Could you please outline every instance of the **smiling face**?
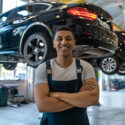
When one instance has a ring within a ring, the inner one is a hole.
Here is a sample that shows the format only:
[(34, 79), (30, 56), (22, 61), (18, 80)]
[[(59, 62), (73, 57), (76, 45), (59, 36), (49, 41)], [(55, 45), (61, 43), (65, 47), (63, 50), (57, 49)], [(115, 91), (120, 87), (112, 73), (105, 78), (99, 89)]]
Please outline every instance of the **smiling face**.
[(72, 32), (65, 30), (60, 30), (62, 31), (58, 31), (55, 35), (53, 45), (54, 48), (56, 49), (58, 57), (59, 56), (72, 56), (72, 50), (75, 46), (75, 40), (73, 36)]

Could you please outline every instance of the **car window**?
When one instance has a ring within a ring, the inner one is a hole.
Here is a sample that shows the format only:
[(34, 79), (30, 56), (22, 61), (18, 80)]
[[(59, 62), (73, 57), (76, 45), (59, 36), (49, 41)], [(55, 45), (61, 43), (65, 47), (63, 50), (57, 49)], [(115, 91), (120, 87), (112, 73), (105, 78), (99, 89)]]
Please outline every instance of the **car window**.
[(6, 16), (4, 16), (0, 19), (7, 21), (12, 21), (20, 19), (24, 17), (26, 17), (32, 14), (32, 13), (27, 10), (26, 7), (27, 6), (20, 6), (22, 7), (18, 7), (8, 12), (10, 13), (6, 14)]
[(34, 13), (36, 13), (42, 10), (46, 10), (49, 6), (45, 4), (35, 4), (33, 8), (34, 9)]
[(36, 4), (32, 5), (28, 5), (27, 4), (26, 9), (30, 14), (31, 12), (33, 16), (34, 13), (37, 13), (43, 10), (45, 10), (49, 8), (51, 6), (48, 4)]
[(20, 8), (16, 8), (9, 11), (9, 12), (5, 14), (1, 17), (1, 21), (4, 21), (2, 22), (7, 21), (9, 21), (7, 22), (11, 21), (21, 18), (23, 16), (19, 13), (18, 13), (20, 10)]
[(9, 21), (7, 22), (12, 21), (13, 21), (21, 18), (27, 16), (31, 14), (27, 9), (26, 11), (26, 6), (20, 6), (22, 7), (18, 7), (9, 11), (5, 13), (0, 16), (0, 23), (2, 23), (6, 21)]
[(26, 17), (34, 14), (35, 13), (39, 12), (43, 10), (45, 10), (51, 7), (50, 4), (32, 4), (34, 5), (30, 4), (32, 5), (26, 5), (19, 7), (16, 8), (9, 11), (5, 13), (0, 16), (0, 23), (2, 23), (6, 21), (9, 21), (7, 22), (12, 21), (19, 19), (23, 17)]
[(24, 6), (20, 8), (19, 9), (17, 13), (19, 13), (17, 14), (23, 17), (33, 15), (33, 6), (31, 5), (26, 5), (28, 6)]
[(24, 16), (24, 17), (29, 15), (29, 12), (26, 10), (20, 10), (22, 11), (18, 11), (17, 13), (22, 16)]
[(14, 20), (16, 19), (14, 18), (19, 18), (21, 16), (17, 13), (19, 9), (20, 8), (17, 8), (13, 10), (8, 14), (7, 19), (7, 21)]

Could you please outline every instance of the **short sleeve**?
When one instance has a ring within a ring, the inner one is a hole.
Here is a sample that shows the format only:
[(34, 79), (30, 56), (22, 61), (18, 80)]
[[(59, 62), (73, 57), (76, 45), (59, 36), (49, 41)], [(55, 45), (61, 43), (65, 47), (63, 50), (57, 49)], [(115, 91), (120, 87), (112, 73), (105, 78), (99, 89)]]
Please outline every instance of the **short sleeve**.
[(95, 76), (95, 72), (93, 66), (89, 63), (85, 61), (81, 60), (81, 65), (83, 66), (83, 70), (84, 80), (85, 80), (89, 78), (97, 78)]
[(35, 84), (44, 83), (48, 83), (47, 75), (46, 70), (46, 65), (47, 64), (43, 63), (39, 65), (36, 70), (35, 75)]

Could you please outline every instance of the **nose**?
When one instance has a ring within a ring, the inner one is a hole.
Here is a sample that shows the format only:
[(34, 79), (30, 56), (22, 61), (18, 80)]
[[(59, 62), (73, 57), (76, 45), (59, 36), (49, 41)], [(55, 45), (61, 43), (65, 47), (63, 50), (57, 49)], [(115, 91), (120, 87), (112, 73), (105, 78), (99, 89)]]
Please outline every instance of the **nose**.
[(67, 44), (69, 42), (64, 38), (61, 43), (63, 44)]

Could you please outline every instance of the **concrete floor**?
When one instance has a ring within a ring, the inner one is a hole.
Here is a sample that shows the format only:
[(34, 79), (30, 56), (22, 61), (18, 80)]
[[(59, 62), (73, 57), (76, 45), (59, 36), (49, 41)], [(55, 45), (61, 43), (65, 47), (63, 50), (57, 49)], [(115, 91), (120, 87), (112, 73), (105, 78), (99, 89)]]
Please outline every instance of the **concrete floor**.
[[(121, 89), (123, 90), (113, 91), (102, 91), (100, 94), (100, 101), (99, 99), (100, 106), (93, 106), (88, 108), (88, 113), (91, 125), (125, 125), (125, 89)], [(39, 125), (40, 120), (39, 117), (39, 113), (36, 107), (35, 103), (32, 103), (28, 104), (24, 104), (20, 106), (22, 107), (13, 108), (15, 107), (8, 107), (10, 106), (0, 108), (0, 125)]]

